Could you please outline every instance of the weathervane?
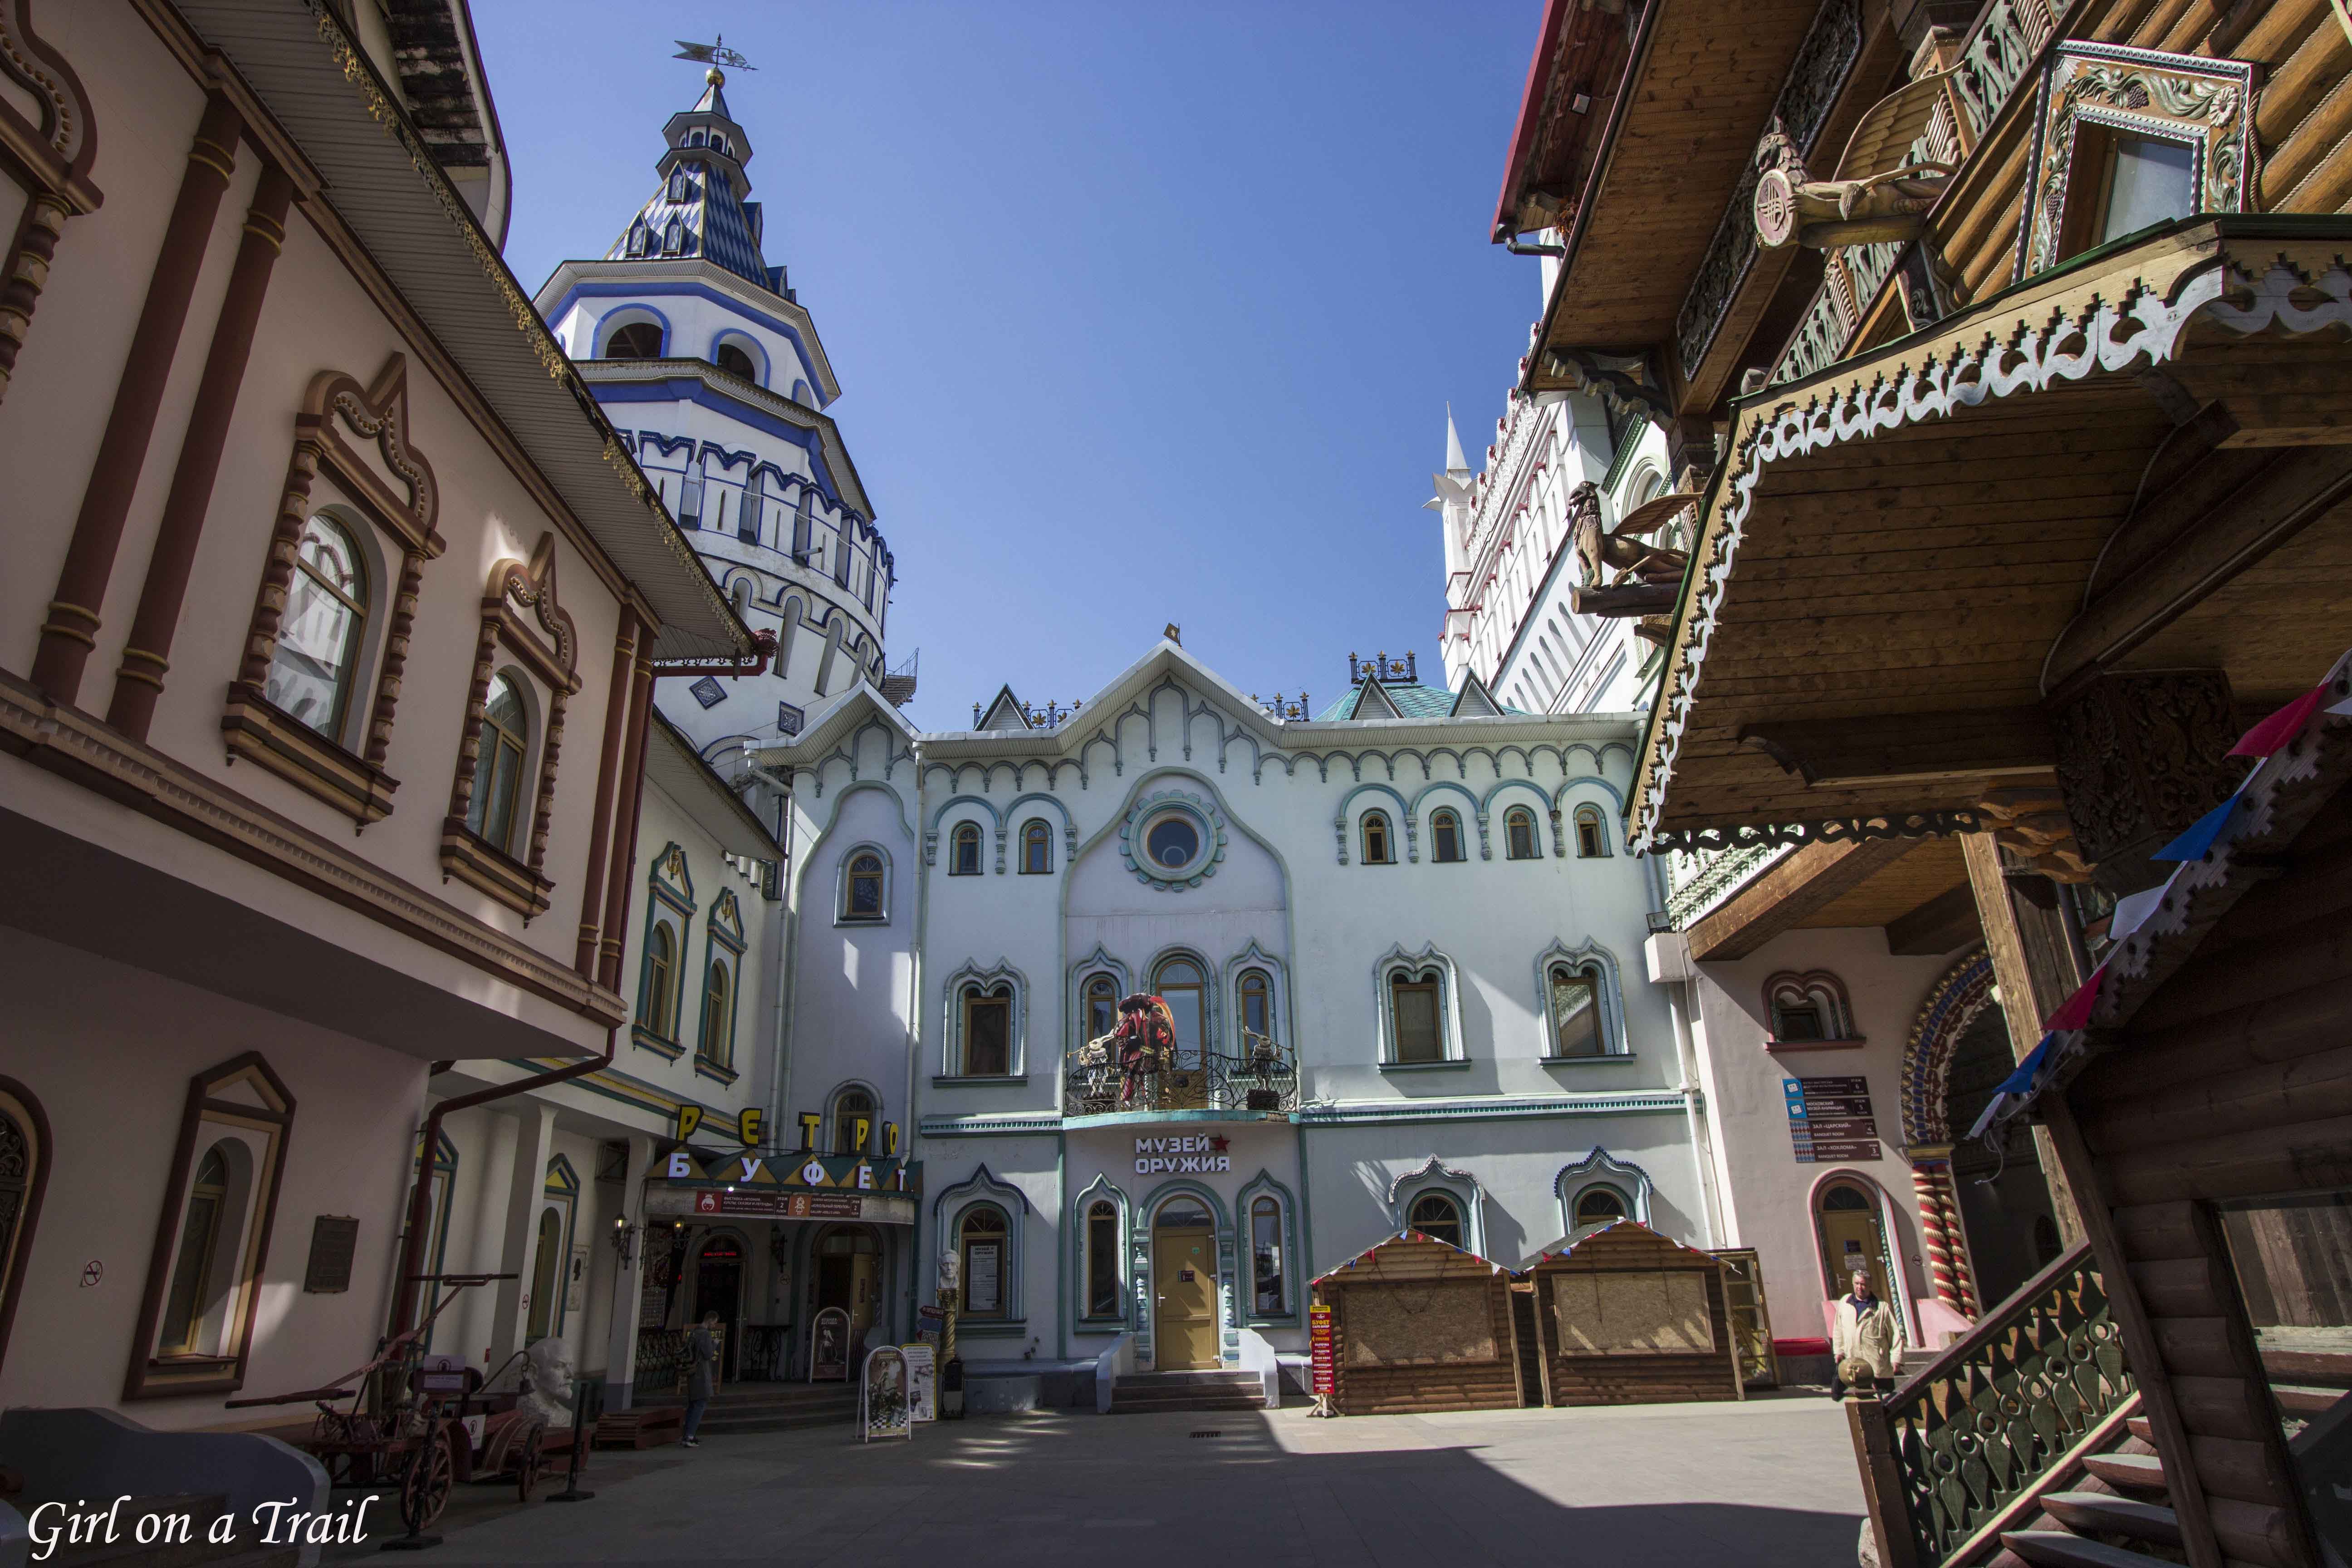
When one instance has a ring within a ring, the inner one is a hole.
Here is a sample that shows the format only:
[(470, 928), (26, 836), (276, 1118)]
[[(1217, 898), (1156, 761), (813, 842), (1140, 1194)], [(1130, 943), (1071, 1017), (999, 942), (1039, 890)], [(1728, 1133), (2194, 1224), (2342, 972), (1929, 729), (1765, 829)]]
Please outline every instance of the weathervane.
[(681, 40), (673, 40), (679, 45), (679, 52), (672, 58), (717, 66), (723, 66), (744, 70), (756, 69), (740, 52), (724, 46), (722, 33), (709, 44), (700, 44)]

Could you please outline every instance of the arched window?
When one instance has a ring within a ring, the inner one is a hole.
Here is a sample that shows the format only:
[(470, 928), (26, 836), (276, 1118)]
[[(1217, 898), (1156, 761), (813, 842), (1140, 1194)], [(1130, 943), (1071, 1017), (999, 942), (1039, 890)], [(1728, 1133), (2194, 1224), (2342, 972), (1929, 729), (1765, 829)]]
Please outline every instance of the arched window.
[(607, 337), (603, 357), (619, 360), (656, 359), (661, 357), (663, 345), (661, 327), (651, 321), (635, 321), (618, 327)]
[[(685, 253), (686, 229), (680, 218), (673, 217), (667, 224), (664, 234), (663, 251), (665, 255), (677, 255)], [(678, 177), (678, 183), (683, 185), (683, 174)]]
[(871, 1098), (862, 1090), (849, 1089), (837, 1096), (834, 1109), (834, 1152), (838, 1155), (864, 1154), (873, 1142), (875, 1106)]
[(529, 741), (529, 721), (520, 691), (511, 676), (501, 673), (492, 679), (478, 731), (475, 778), (467, 823), (474, 834), (502, 853), (511, 853), (518, 825), (524, 816), (520, 809), (522, 771)]
[(163, 1331), (156, 1353), (164, 1356), (201, 1353), (204, 1325), (211, 1306), (218, 1247), (227, 1215), (230, 1177), (226, 1141), (214, 1144), (200, 1162), (189, 1190), (176, 1259), (165, 1301)]
[(794, 561), (804, 564), (811, 563), (814, 537), (814, 490), (804, 486), (798, 495), (795, 506), (791, 554)]
[(1163, 961), (1155, 971), (1153, 990), (1167, 1005), (1174, 1025), (1179, 1064), (1200, 1065), (1206, 1032), (1206, 985), (1202, 969), (1189, 958), (1174, 957)]
[(1265, 971), (1255, 968), (1243, 972), (1237, 985), (1240, 1021), (1243, 1033), (1243, 1055), (1248, 1055), (1255, 1037), (1258, 1042), (1271, 1042), (1274, 1036), (1271, 1002), (1272, 991), (1270, 978)]
[(951, 836), (949, 874), (952, 876), (978, 876), (981, 872), (982, 833), (978, 824), (966, 822), (957, 826)]
[(1391, 1061), (1399, 1064), (1433, 1063), (1446, 1059), (1443, 973), (1433, 967), (1418, 971), (1403, 968), (1391, 971), (1389, 976)]
[(551, 1205), (542, 1209), (538, 1221), (531, 1280), (531, 1298), (527, 1318), (526, 1342), (546, 1337), (551, 1331), (554, 1306), (562, 1297), (562, 1271), (565, 1266), (562, 1215)]
[(1458, 816), (1450, 809), (1441, 809), (1433, 814), (1432, 826), (1434, 860), (1441, 863), (1461, 862), (1465, 858), (1461, 824)]
[(637, 1023), (658, 1037), (668, 1038), (673, 1032), (671, 1021), (675, 1011), (677, 961), (676, 943), (668, 924), (657, 921), (649, 928), (644, 978), (640, 994)]
[(1117, 1026), (1118, 987), (1114, 976), (1097, 973), (1087, 979), (1082, 995), (1083, 1038), (1087, 1041), (1097, 1039), (1112, 1032)]
[(1008, 981), (985, 987), (976, 982), (964, 984), (959, 994), (961, 1059), (957, 1068), (961, 1075), (972, 1077), (1003, 1077), (1012, 1072), (1013, 987)]
[(1431, 1238), (1460, 1247), (1465, 1246), (1463, 1219), (1459, 1206), (1450, 1194), (1432, 1192), (1420, 1194), (1412, 1203), (1408, 1217), (1408, 1227)]
[(713, 958), (707, 972), (703, 1003), (701, 1038), (698, 1047), (698, 1058), (722, 1068), (731, 1065), (732, 989), (730, 975), (725, 960)]
[(351, 534), (335, 520), (320, 514), (307, 521), (298, 548), (297, 567), (265, 689), (268, 700), (339, 745), (345, 731), (369, 605), (369, 588), (364, 563)]
[(1118, 1318), (1124, 1315), (1124, 1289), (1118, 1207), (1109, 1200), (1097, 1200), (1087, 1206), (1085, 1232), (1087, 1294), (1084, 1315), (1092, 1318)]
[(737, 578), (730, 587), (730, 598), (739, 617), (748, 614), (751, 602), (753, 585), (749, 578)]
[(1573, 1217), (1576, 1227), (1606, 1223), (1630, 1216), (1625, 1198), (1612, 1187), (1597, 1184), (1587, 1188), (1576, 1198)]
[(1839, 977), (1827, 970), (1801, 973), (1785, 972), (1772, 975), (1764, 985), (1773, 1043), (1801, 1044), (1858, 1039), (1846, 990)]
[[(667, 184), (665, 195), (667, 201), (675, 203), (688, 200), (689, 189), (688, 176), (682, 165), (672, 169)], [(677, 220), (673, 219), (671, 225), (674, 233), (677, 227)]]
[(815, 397), (813, 390), (807, 381), (795, 379), (792, 392), (792, 400), (804, 406), (814, 408), (815, 405)]
[(1025, 874), (1046, 874), (1051, 872), (1051, 843), (1048, 825), (1041, 820), (1031, 820), (1022, 829), (1021, 873)]
[(1363, 863), (1369, 865), (1386, 865), (1394, 863), (1393, 844), (1389, 820), (1384, 812), (1371, 811), (1364, 815), (1361, 824), (1361, 856)]
[(1605, 829), (1601, 813), (1597, 807), (1589, 805), (1577, 806), (1573, 817), (1578, 858), (1603, 858), (1609, 854)]
[(627, 237), (625, 253), (629, 258), (642, 258), (646, 254), (649, 240), (649, 230), (645, 219), (641, 217), (632, 223)]
[(870, 851), (862, 851), (852, 857), (845, 876), (842, 917), (843, 921), (878, 921), (885, 918), (884, 866), (880, 857)]
[(1261, 1195), (1251, 1202), (1249, 1217), (1253, 1311), (1260, 1317), (1283, 1316), (1287, 1310), (1287, 1279), (1279, 1202), (1270, 1195)]
[(976, 1204), (963, 1211), (958, 1225), (958, 1244), (961, 1256), (961, 1318), (992, 1320), (1004, 1318), (1010, 1237), (1006, 1214), (993, 1204)]
[(756, 384), (759, 379), (756, 363), (752, 356), (740, 344), (725, 342), (719, 345), (714, 355), (714, 363), (719, 370)]
[(1505, 828), (1507, 858), (1514, 860), (1533, 859), (1538, 858), (1536, 823), (1531, 811), (1524, 807), (1514, 807), (1506, 813)]
[(1549, 968), (1548, 987), (1550, 1009), (1551, 1055), (1557, 1058), (1579, 1058), (1602, 1055), (1606, 1049), (1601, 1023), (1600, 987), (1602, 976), (1597, 966), (1555, 963)]
[(686, 142), (688, 146), (703, 146), (708, 139), (704, 130), (698, 128), (688, 132)]

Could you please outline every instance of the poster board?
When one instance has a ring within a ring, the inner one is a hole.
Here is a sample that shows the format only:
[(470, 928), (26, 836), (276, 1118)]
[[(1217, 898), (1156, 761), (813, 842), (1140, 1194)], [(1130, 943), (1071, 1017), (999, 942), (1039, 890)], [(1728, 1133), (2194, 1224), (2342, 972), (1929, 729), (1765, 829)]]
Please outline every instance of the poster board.
[(1495, 1361), (1498, 1355), (1489, 1302), (1491, 1286), (1484, 1278), (1434, 1283), (1351, 1289), (1347, 1296), (1348, 1325), (1347, 1356), (1350, 1366), (1393, 1367)]
[(1715, 1349), (1704, 1275), (1695, 1269), (1654, 1272), (1562, 1273), (1552, 1276), (1553, 1305), (1558, 1320), (1559, 1353), (1565, 1355), (1706, 1354)]
[(992, 1315), (1003, 1311), (1002, 1269), (1003, 1243), (995, 1241), (972, 1241), (965, 1243), (962, 1308), (973, 1315)]
[(1313, 1394), (1318, 1396), (1328, 1396), (1333, 1393), (1335, 1370), (1333, 1310), (1329, 1305), (1318, 1304), (1309, 1308), (1310, 1353)]
[(877, 1438), (910, 1438), (912, 1435), (908, 1394), (908, 1364), (904, 1350), (895, 1345), (881, 1345), (867, 1352), (860, 1379), (860, 1422), (862, 1439), (869, 1442)]
[(900, 1346), (905, 1356), (908, 1377), (908, 1401), (911, 1421), (919, 1423), (935, 1421), (937, 1417), (937, 1356), (934, 1345), (926, 1340)]
[(846, 1310), (837, 1306), (822, 1310), (813, 1321), (809, 1381), (845, 1381), (848, 1376), (851, 1321)]

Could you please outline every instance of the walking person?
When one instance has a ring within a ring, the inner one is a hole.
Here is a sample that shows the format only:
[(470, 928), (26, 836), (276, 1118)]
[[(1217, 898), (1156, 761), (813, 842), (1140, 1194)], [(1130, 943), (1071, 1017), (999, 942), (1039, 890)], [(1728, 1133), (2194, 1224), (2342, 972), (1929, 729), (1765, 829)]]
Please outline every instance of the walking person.
[(1852, 1291), (1838, 1302), (1832, 1339), (1833, 1371), (1832, 1397), (1843, 1397), (1849, 1387), (1891, 1393), (1897, 1361), (1900, 1329), (1890, 1303), (1873, 1295), (1870, 1275), (1858, 1268), (1851, 1277)]
[(688, 1447), (698, 1447), (698, 1426), (714, 1392), (719, 1351), (716, 1332), (721, 1321), (719, 1312), (706, 1311), (699, 1325), (689, 1335), (687, 1347), (689, 1367), (682, 1446)]

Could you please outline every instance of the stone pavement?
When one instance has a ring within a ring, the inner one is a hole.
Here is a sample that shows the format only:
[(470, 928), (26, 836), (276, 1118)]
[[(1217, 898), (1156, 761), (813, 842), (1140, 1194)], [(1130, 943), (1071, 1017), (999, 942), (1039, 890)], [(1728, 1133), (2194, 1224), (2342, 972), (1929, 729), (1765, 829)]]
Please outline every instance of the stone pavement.
[[(830, 1429), (708, 1438), (701, 1449), (596, 1456), (592, 1502), (515, 1506), (511, 1489), (460, 1493), (444, 1521), (445, 1544), (420, 1561), (451, 1564), (856, 1563), (866, 1568), (901, 1563), (1186, 1565), (1243, 1553), (1249, 1563), (1344, 1563), (1349, 1568), (1450, 1568), (1475, 1556), (1497, 1563), (1850, 1568), (1864, 1506), (1842, 1411), (1825, 1397), (1769, 1396), (1743, 1403), (1312, 1420), (1302, 1405), (1279, 1411), (1106, 1416), (1048, 1412), (924, 1426), (911, 1441), (865, 1446)], [(362, 1547), (330, 1551), (329, 1561), (373, 1553)]]

